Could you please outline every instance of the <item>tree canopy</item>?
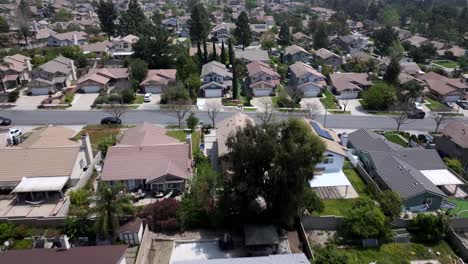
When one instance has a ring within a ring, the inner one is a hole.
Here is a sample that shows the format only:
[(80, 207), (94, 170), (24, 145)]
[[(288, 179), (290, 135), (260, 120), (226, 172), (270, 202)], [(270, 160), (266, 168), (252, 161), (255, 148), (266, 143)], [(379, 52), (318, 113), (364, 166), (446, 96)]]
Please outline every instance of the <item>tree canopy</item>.
[(100, 0), (98, 3), (97, 12), (100, 23), (101, 29), (107, 34), (109, 38), (115, 35), (116, 31), (116, 21), (118, 18), (117, 10), (114, 3), (110, 0)]
[(384, 83), (377, 83), (372, 86), (362, 94), (362, 103), (365, 108), (369, 110), (386, 110), (390, 107), (394, 105), (397, 99), (396, 96), (396, 89), (391, 85)]
[(234, 35), (238, 43), (242, 45), (244, 49), (247, 45), (250, 45), (252, 39), (252, 35), (251, 31), (248, 17), (246, 13), (245, 12), (241, 12), (236, 22), (236, 27), (234, 31)]
[(203, 4), (199, 3), (195, 5), (191, 14), (191, 17), (188, 23), (189, 23), (189, 27), (190, 35), (193, 41), (205, 41), (209, 33), (210, 28), (210, 24), (208, 14)]

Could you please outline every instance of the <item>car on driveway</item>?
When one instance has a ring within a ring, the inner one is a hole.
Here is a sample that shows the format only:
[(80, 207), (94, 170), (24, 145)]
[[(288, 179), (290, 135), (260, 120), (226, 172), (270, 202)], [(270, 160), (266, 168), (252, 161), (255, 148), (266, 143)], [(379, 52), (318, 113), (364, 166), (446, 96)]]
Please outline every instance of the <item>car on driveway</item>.
[(10, 138), (17, 137), (19, 137), (24, 134), (23, 133), (20, 129), (16, 128), (10, 128), (9, 130), (9, 134)]
[(457, 104), (463, 109), (468, 110), (468, 101), (466, 100), (460, 100), (456, 102), (458, 103)]
[(144, 102), (151, 102), (151, 98), (152, 94), (150, 93), (146, 93), (144, 96)]
[(100, 123), (103, 125), (120, 124), (122, 124), (122, 122), (120, 118), (114, 117), (106, 117), (100, 120), (102, 121)]
[(5, 117), (1, 117), (0, 115), (0, 126), (7, 126), (11, 125), (11, 119)]

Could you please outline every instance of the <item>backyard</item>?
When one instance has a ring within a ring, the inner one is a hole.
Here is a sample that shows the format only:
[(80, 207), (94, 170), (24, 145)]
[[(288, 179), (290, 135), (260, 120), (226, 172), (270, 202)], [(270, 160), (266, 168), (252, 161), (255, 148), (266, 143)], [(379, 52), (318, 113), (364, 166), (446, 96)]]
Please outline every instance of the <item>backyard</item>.
[[(166, 135), (170, 136), (177, 139), (182, 142), (185, 142), (186, 140), (186, 132), (183, 130), (168, 130), (166, 133)], [(198, 150), (200, 142), (200, 134), (198, 131), (194, 131), (193, 133), (192, 131), (192, 152), (194, 156), (196, 154), (194, 153)]]
[(129, 126), (125, 126), (111, 125), (113, 126), (105, 125), (90, 125), (83, 127), (82, 131), (79, 132), (74, 138), (74, 140), (79, 140), (82, 136), (84, 133), (88, 133), (92, 147), (93, 151), (98, 151), (98, 145), (102, 142), (107, 138), (112, 135), (117, 136), (119, 135), (122, 127), (127, 127)]
[(436, 60), (438, 61), (433, 61), (433, 63), (441, 66), (447, 68), (454, 68), (459, 67), (459, 66), (458, 62), (451, 60)]
[(454, 261), (457, 257), (456, 255), (447, 243), (444, 241), (434, 246), (426, 246), (422, 244), (414, 243), (409, 243), (397, 244), (391, 243), (382, 245), (378, 248), (358, 249), (339, 249), (339, 251), (347, 256), (350, 264), (373, 263), (386, 264), (405, 263), (409, 263), (410, 260), (425, 260), (434, 259), (439, 261), (440, 263), (445, 264), (454, 263)]
[(320, 101), (325, 108), (328, 109), (340, 109), (338, 105), (337, 104), (335, 96), (327, 89), (325, 89), (323, 93), (323, 94), (325, 97), (320, 99)]
[(468, 201), (466, 200), (453, 198), (449, 198), (448, 201), (453, 203), (456, 204), (456, 207), (452, 209), (449, 210), (450, 215), (456, 216), (464, 218), (468, 218)]

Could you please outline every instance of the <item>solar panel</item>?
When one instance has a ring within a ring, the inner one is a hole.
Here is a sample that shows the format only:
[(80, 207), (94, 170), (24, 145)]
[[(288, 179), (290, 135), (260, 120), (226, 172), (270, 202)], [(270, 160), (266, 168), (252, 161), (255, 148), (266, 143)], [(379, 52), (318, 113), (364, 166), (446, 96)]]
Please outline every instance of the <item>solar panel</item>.
[(312, 121), (311, 120), (311, 124), (316, 132), (319, 136), (333, 141), (334, 140), (328, 131), (322, 129), (316, 122)]

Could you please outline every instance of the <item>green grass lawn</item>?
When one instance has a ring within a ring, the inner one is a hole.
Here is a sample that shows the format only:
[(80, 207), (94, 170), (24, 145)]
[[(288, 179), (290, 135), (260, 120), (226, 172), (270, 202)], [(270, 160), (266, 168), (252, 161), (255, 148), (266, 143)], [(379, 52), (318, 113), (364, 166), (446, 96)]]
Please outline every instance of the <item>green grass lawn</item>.
[(339, 109), (339, 108), (335, 102), (335, 97), (329, 90), (325, 89), (323, 93), (325, 97), (326, 98), (321, 98), (320, 101), (326, 109)]
[(90, 126), (86, 126), (75, 136), (74, 140), (79, 140), (83, 134), (84, 132), (88, 133), (92, 147), (93, 151), (98, 151), (97, 146), (102, 142), (108, 137), (114, 135), (114, 136), (118, 136), (121, 130), (122, 126), (118, 126), (114, 125), (111, 126), (107, 125), (88, 125)]
[(367, 188), (366, 184), (362, 179), (358, 173), (357, 170), (352, 167), (349, 168), (349, 167), (344, 166), (343, 171), (354, 188), (358, 193), (359, 194), (361, 195), (365, 193)]
[(356, 199), (335, 199), (331, 200), (322, 200), (324, 204), (324, 211), (319, 213), (320, 216), (331, 215), (342, 216), (346, 214), (348, 210), (349, 210), (353, 207), (356, 202)]
[(20, 240), (15, 240), (14, 242), (13, 249), (16, 250), (20, 250), (31, 249), (32, 247), (32, 240), (30, 239), (24, 239)]
[(132, 104), (143, 104), (144, 102), (144, 95), (136, 95), (135, 99), (133, 100)]
[(405, 141), (401, 136), (396, 133), (392, 132), (385, 132), (384, 136), (385, 136), (386, 139), (390, 141), (403, 147), (408, 147), (408, 142)]
[(428, 97), (425, 97), (425, 100), (428, 102), (427, 107), (433, 111), (439, 110), (445, 108), (445, 106), (441, 103)]
[(450, 60), (436, 60), (438, 61), (434, 61), (433, 63), (441, 66), (447, 68), (454, 68), (459, 67), (459, 66), (458, 62)]
[[(456, 204), (456, 206), (454, 209), (450, 209), (450, 215), (466, 218), (468, 218), (468, 201), (466, 200), (453, 198), (449, 198), (448, 201)], [(460, 214), (459, 214), (460, 212), (465, 211), (465, 210), (467, 211)]]
[[(166, 135), (170, 136), (177, 139), (182, 142), (185, 142), (186, 140), (186, 132), (183, 130), (168, 130), (167, 132), (166, 130)], [(197, 149), (199, 148), (200, 140), (200, 134), (197, 130), (196, 132), (192, 132), (192, 153), (194, 154)]]
[[(426, 246), (422, 244), (412, 243), (395, 244), (391, 243), (382, 245), (380, 248), (364, 249), (337, 249), (342, 253), (346, 255), (350, 264), (358, 264), (375, 262), (381, 264), (405, 264), (412, 260), (422, 260), (435, 259), (444, 264), (454, 263), (453, 261), (457, 256), (446, 242), (444, 241), (434, 246)], [(432, 254), (427, 250), (430, 248), (432, 249)], [(440, 252), (440, 256), (436, 256), (436, 252)]]
[(248, 112), (256, 112), (257, 110), (257, 108), (255, 107), (243, 107), (243, 111)]

